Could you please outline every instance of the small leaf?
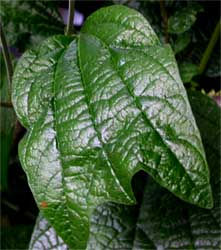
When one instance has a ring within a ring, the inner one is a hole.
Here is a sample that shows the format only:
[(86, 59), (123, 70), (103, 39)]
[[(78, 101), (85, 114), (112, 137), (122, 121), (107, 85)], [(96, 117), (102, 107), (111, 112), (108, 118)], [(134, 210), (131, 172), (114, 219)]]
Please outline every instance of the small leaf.
[(190, 4), (189, 6), (182, 8), (182, 9), (175, 12), (174, 15), (171, 16), (168, 21), (168, 29), (169, 33), (176, 34), (180, 34), (186, 31), (188, 31), (195, 22), (197, 13), (202, 11), (203, 10), (201, 6), (199, 4), (195, 3), (194, 4)]
[[(91, 233), (87, 248), (88, 250), (119, 249), (138, 249), (142, 250), (151, 249), (160, 249), (164, 250), (169, 249), (193, 249), (197, 250), (204, 249), (220, 249), (221, 245), (220, 235), (221, 233), (220, 180), (220, 162), (221, 158), (220, 149), (220, 126), (217, 118), (220, 114), (220, 110), (213, 100), (206, 96), (198, 92), (189, 92), (189, 99), (202, 135), (211, 172), (211, 180), (215, 202), (215, 207), (211, 210), (207, 210), (193, 206), (179, 200), (157, 184), (152, 179), (148, 179), (142, 201), (138, 206), (127, 206), (111, 203), (97, 207), (91, 219)], [(59, 250), (69, 249), (57, 235), (54, 230), (44, 218), (38, 218), (29, 248), (29, 250), (41, 250), (43, 245), (47, 250), (52, 249), (55, 244)], [(133, 181), (137, 183), (141, 180), (137, 178)]]
[(180, 35), (179, 35), (174, 44), (173, 47), (175, 54), (179, 53), (180, 52), (186, 48), (189, 44), (191, 40), (191, 34), (186, 32), (184, 33), (183, 33)]
[(193, 78), (195, 76), (199, 74), (199, 67), (196, 65), (191, 63), (185, 62), (183, 64), (182, 62), (179, 66), (180, 75), (183, 82), (186, 83), (190, 82)]
[[(131, 185), (132, 176), (141, 169), (149, 173), (156, 181), (182, 199), (209, 209), (213, 204), (209, 180), (209, 173), (199, 132), (192, 114), (185, 90), (180, 79), (173, 52), (169, 46), (162, 46), (148, 22), (137, 11), (121, 6), (112, 6), (98, 10), (88, 18), (78, 37), (55, 36), (47, 40), (37, 48), (24, 54), (16, 68), (13, 80), (13, 102), (17, 115), (22, 123), (29, 131), (19, 146), (19, 156), (37, 203), (43, 214), (63, 239), (73, 248), (85, 248), (89, 234), (90, 216), (97, 205), (109, 201), (127, 204), (134, 204), (135, 200)], [(44, 202), (48, 206), (41, 206)]]

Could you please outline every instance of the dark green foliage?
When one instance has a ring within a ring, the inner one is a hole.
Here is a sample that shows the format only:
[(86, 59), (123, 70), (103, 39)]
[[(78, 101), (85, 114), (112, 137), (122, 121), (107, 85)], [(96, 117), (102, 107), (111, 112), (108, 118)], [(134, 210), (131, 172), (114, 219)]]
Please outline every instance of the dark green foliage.
[(185, 32), (189, 30), (195, 22), (197, 18), (196, 16), (198, 12), (204, 11), (203, 10), (203, 8), (198, 4), (191, 2), (190, 2), (187, 7), (184, 7), (178, 10), (171, 16), (170, 17), (168, 21), (168, 32), (174, 34), (180, 34)]
[(19, 249), (23, 250), (28, 248), (29, 243), (32, 232), (32, 226), (20, 225), (19, 226), (1, 227), (0, 238), (1, 236), (1, 249), (3, 250), (14, 249), (18, 250)]
[(191, 40), (191, 34), (188, 32), (186, 32), (178, 36), (173, 45), (174, 52), (177, 54), (178, 53), (182, 51), (190, 44)]
[(213, 78), (214, 77), (220, 77), (221, 75), (221, 64), (220, 53), (221, 47), (220, 49), (220, 44), (217, 44), (217, 45), (214, 50), (209, 61), (208, 66), (206, 71), (206, 75), (209, 77)]
[[(196, 68), (199, 67), (200, 61), (206, 49), (214, 29), (220, 18), (219, 10), (220, 6), (218, 1), (206, 2), (208, 1), (171, 1), (164, 0), (162, 1), (132, 1), (136, 7), (147, 19), (151, 24), (161, 41), (170, 43), (176, 55), (176, 57), (179, 68), (184, 67), (181, 65), (192, 64), (193, 68), (192, 70), (188, 65), (188, 72), (195, 72), (195, 74), (191, 73), (192, 77), (184, 77), (187, 88), (195, 89), (199, 90), (203, 88), (208, 92), (213, 88), (219, 91), (220, 87), (219, 83), (220, 81), (220, 50), (220, 38), (212, 53), (207, 67), (203, 73), (203, 76), (209, 77), (205, 83), (204, 77), (199, 77), (196, 73)], [(166, 12), (166, 19), (162, 15), (161, 4), (159, 3), (163, 3), (164, 12)]]
[(197, 65), (190, 63), (186, 62), (179, 64), (179, 69), (182, 81), (184, 82), (182, 83), (186, 83), (191, 82), (191, 81), (194, 76), (199, 75), (199, 69)]
[(1, 0), (1, 6), (0, 15), (4, 28), (7, 35), (7, 39), (10, 46), (14, 46), (23, 51), (28, 47), (32, 45), (32, 46), (37, 44), (45, 38), (55, 34), (63, 33), (64, 29), (62, 18), (58, 12), (57, 5), (56, 1), (42, 1), (34, 0), (30, 1), (22, 0)]
[[(0, 107), (1, 122), (0, 127), (0, 154), (1, 176), (1, 190), (3, 190), (7, 189), (8, 185), (8, 168), (10, 157), (10, 151), (12, 144), (13, 134), (13, 130), (15, 122), (15, 115), (14, 110), (8, 107)], [(8, 80), (7, 80), (5, 67), (3, 63), (3, 57), (1, 53), (0, 57), (1, 69), (0, 90), (0, 98), (1, 102), (10, 103), (10, 95), (8, 85)]]

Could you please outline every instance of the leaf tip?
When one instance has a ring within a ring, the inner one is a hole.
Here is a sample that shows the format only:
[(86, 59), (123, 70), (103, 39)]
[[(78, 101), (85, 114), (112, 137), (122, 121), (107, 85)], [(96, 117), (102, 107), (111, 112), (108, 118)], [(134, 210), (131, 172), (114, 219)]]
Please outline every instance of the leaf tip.
[(214, 203), (213, 198), (211, 193), (211, 196), (209, 197), (211, 197), (209, 201), (208, 199), (208, 202), (206, 206), (204, 207), (207, 209), (212, 209), (214, 207)]
[(201, 207), (201, 208), (208, 209), (212, 209), (214, 205), (213, 196), (211, 188), (210, 184), (207, 190), (207, 195), (204, 195), (204, 199), (203, 199), (196, 204), (197, 205)]

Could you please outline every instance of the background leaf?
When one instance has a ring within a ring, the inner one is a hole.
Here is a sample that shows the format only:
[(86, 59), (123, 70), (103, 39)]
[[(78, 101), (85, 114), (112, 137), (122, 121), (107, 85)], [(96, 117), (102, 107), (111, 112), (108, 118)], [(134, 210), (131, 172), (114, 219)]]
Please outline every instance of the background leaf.
[(202, 11), (204, 9), (198, 3), (194, 2), (190, 2), (190, 4), (186, 7), (182, 8), (182, 9), (175, 12), (174, 15), (171, 16), (168, 21), (168, 31), (173, 34), (180, 34), (190, 29), (191, 27), (195, 22), (197, 13)]
[(174, 44), (173, 43), (173, 47), (175, 54), (180, 52), (186, 48), (189, 44), (191, 41), (191, 34), (187, 32), (184, 33), (183, 32), (180, 36), (179, 34)]
[(199, 69), (198, 65), (196, 65), (192, 63), (185, 62), (179, 65), (179, 70), (181, 78), (184, 83), (190, 82), (194, 76), (198, 75), (199, 73)]
[(12, 1), (8, 0), (1, 0), (1, 6), (0, 15), (4, 28), (5, 32), (7, 35), (7, 41), (10, 46), (14, 46), (18, 48), (20, 52), (23, 51), (29, 47), (36, 45), (44, 39), (52, 35), (56, 34), (60, 34), (64, 32), (64, 25), (61, 17), (58, 11), (57, 5), (56, 1), (46, 1), (31, 0), (33, 1), (15, 0)]

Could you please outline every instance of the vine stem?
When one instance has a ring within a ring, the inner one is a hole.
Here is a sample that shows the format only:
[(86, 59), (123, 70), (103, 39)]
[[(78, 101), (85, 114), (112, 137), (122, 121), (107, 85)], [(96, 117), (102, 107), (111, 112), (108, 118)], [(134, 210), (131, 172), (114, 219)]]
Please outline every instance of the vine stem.
[(67, 35), (71, 35), (74, 31), (73, 23), (74, 13), (75, 4), (74, 0), (69, 0), (68, 18), (68, 20), (65, 34)]
[(201, 74), (203, 73), (205, 69), (211, 54), (216, 43), (220, 35), (220, 24), (221, 20), (219, 20), (213, 32), (207, 47), (204, 52), (200, 62), (199, 69), (199, 73)]
[(11, 102), (0, 102), (0, 107), (13, 108), (13, 106)]
[[(5, 63), (6, 66), (7, 76), (9, 84), (9, 88), (10, 98), (9, 102), (0, 102), (0, 106), (2, 107), (9, 108), (13, 108), (13, 106), (11, 102), (11, 91), (12, 83), (13, 69), (12, 62), (11, 60), (7, 42), (5, 36), (3, 28), (0, 22), (0, 38), (2, 46), (2, 50)], [(16, 145), (18, 144), (17, 140), (18, 141), (19, 136), (22, 132), (23, 128), (22, 126), (19, 122), (17, 118), (16, 118), (13, 131), (13, 141), (12, 145)]]
[(6, 67), (7, 76), (9, 84), (9, 92), (11, 93), (12, 78), (13, 74), (13, 69), (12, 62), (10, 56), (8, 45), (6, 40), (3, 28), (0, 22), (0, 38), (2, 46), (2, 50), (5, 63)]
[(167, 12), (165, 7), (165, 3), (164, 0), (160, 0), (159, 2), (160, 6), (160, 10), (162, 18), (163, 18), (164, 32), (164, 37), (165, 43), (168, 43), (169, 42), (168, 27), (168, 17)]

